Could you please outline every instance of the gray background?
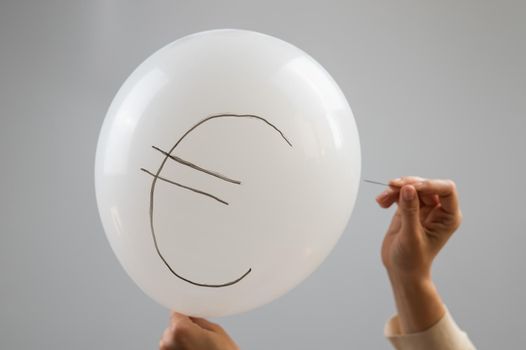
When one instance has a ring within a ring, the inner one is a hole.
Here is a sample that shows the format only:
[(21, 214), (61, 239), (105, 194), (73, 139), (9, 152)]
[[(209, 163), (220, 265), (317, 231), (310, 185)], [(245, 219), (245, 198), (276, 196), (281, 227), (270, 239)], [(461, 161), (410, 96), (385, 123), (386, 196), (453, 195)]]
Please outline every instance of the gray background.
[[(363, 177), (381, 180), (407, 174), (452, 178), (458, 182), (465, 219), (463, 225), (435, 264), (434, 278), (453, 315), (481, 349), (520, 349), (526, 341), (524, 326), (526, 274), (524, 270), (526, 174), (524, 159), (526, 121), (525, 116), (526, 6), (519, 1), (236, 1), (1, 1), (0, 6), (0, 199), (0, 349), (154, 349), (167, 321), (168, 312), (146, 297), (129, 279), (113, 255), (102, 229), (95, 204), (93, 178), (94, 153), (99, 129), (115, 92), (134, 68), (153, 51), (183, 35), (207, 29), (233, 27), (256, 30), (282, 38), (307, 51), (332, 73), (350, 100), (360, 130), (363, 153)], [(249, 313), (219, 320), (244, 349), (389, 349), (382, 335), (383, 324), (394, 310), (390, 289), (379, 256), (379, 247), (391, 213), (377, 208), (373, 199), (381, 188), (363, 183), (354, 213), (342, 240), (327, 260), (307, 281), (281, 299)]]

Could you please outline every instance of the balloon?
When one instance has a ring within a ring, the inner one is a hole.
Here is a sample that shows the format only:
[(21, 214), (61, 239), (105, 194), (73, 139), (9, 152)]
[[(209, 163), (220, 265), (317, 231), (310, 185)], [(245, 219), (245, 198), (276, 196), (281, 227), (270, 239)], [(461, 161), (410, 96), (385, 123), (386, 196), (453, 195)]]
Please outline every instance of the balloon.
[(169, 44), (146, 59), (126, 80), (116, 95), (106, 115), (98, 141), (95, 169), (96, 196), (101, 219), (111, 247), (127, 273), (146, 294), (168, 308), (193, 316), (210, 317), (240, 313), (265, 304), (289, 291), (316, 269), (334, 247), (346, 226), (356, 199), (360, 179), (361, 157), (358, 132), (352, 112), (343, 94), (335, 82), (319, 63), (295, 46), (271, 36), (244, 30), (213, 30), (187, 36)]

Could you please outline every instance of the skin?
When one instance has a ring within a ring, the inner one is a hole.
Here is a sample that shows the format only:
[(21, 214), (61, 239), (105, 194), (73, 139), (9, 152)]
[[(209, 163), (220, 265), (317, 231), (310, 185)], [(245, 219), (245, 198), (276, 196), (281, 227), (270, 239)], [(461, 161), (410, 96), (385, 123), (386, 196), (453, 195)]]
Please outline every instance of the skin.
[[(448, 180), (432, 180), (410, 176), (391, 180), (388, 188), (375, 199), (382, 208), (388, 208), (397, 203), (397, 209), (388, 228), (382, 245), (381, 256), (391, 284), (398, 313), (398, 320), (402, 334), (407, 334), (424, 331), (439, 321), (446, 312), (444, 305), (431, 277), (431, 269), (433, 261), (460, 224), (462, 219), (455, 182)], [(205, 319), (188, 317), (174, 312), (171, 317), (170, 326), (165, 330), (160, 343), (160, 350), (239, 350), (239, 348), (222, 327)]]
[(160, 341), (160, 350), (239, 350), (239, 348), (222, 327), (217, 324), (201, 318), (189, 317), (172, 311), (169, 327), (164, 332)]
[(432, 280), (431, 273), (432, 262), (461, 223), (462, 217), (455, 183), (450, 180), (429, 180), (417, 177), (405, 177), (390, 181), (390, 187), (384, 192), (378, 196), (376, 200), (381, 207), (387, 208), (397, 202), (398, 207), (385, 236), (382, 247), (382, 260), (388, 274), (397, 308), (401, 333), (406, 334), (423, 331), (431, 327), (443, 317), (446, 311), (439, 294)]

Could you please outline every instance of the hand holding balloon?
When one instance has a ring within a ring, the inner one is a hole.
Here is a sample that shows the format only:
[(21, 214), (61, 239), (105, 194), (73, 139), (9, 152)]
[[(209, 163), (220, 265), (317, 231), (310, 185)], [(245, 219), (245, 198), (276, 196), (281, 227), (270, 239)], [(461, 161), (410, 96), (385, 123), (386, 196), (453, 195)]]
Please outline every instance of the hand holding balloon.
[(164, 332), (160, 342), (160, 350), (239, 350), (239, 348), (220, 325), (213, 323), (202, 318), (196, 318), (190, 317), (174, 312), (171, 316), (169, 327)]
[(462, 216), (459, 206), (455, 183), (449, 180), (428, 180), (417, 177), (405, 177), (390, 181), (390, 187), (376, 198), (378, 204), (384, 208), (389, 208), (393, 203), (398, 202), (398, 208), (386, 233), (382, 247), (382, 260), (390, 278), (399, 314), (402, 332), (408, 333), (421, 331), (431, 326), (444, 315), (445, 309), (438, 293), (431, 279), (431, 267), (433, 260), (460, 224)]

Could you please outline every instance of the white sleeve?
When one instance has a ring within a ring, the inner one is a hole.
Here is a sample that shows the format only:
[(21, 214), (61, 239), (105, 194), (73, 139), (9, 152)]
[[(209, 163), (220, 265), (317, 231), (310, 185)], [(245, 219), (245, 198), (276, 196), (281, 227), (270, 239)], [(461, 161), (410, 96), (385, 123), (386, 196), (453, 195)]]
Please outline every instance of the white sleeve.
[(451, 316), (447, 311), (443, 318), (430, 328), (422, 332), (407, 334), (401, 334), (398, 316), (395, 316), (388, 321), (385, 326), (384, 333), (396, 350), (475, 350), (474, 346), (469, 339), (466, 333), (460, 329)]

